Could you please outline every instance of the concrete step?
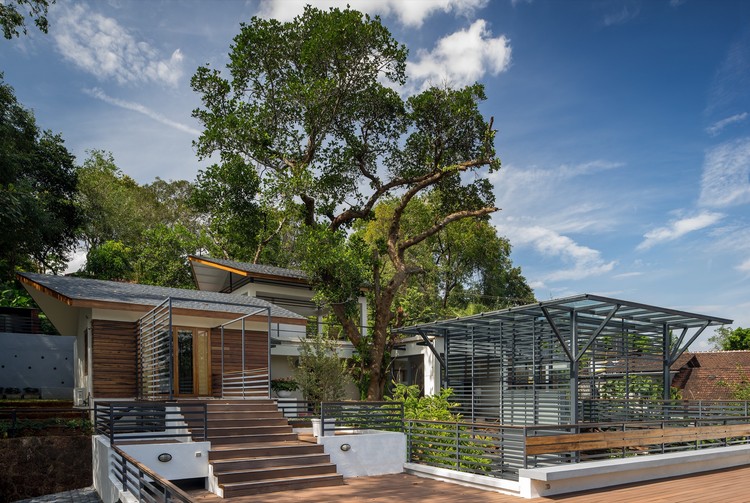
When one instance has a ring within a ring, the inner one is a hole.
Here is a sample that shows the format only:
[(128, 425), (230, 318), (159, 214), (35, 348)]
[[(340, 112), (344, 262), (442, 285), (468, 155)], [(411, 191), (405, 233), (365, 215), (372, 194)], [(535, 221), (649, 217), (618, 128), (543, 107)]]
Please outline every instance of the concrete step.
[(343, 485), (343, 476), (336, 474), (325, 474), (321, 475), (314, 475), (290, 478), (273, 479), (261, 481), (231, 483), (220, 485), (224, 493), (224, 498), (227, 498), (298, 489)]

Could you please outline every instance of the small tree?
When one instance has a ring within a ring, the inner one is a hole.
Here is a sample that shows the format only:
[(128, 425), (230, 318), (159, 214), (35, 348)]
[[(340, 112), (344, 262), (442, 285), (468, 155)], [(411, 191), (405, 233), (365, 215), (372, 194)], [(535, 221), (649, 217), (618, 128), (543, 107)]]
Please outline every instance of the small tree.
[(730, 327), (721, 327), (715, 330), (715, 335), (709, 338), (709, 342), (713, 344), (713, 348), (717, 350), (731, 351), (732, 350), (750, 350), (750, 328), (746, 328), (738, 327), (734, 329)]
[(306, 400), (312, 402), (317, 410), (321, 402), (339, 401), (345, 397), (345, 385), (352, 381), (346, 361), (339, 356), (337, 341), (322, 334), (317, 334), (300, 340), (300, 355), (296, 365), (292, 358), (289, 362), (294, 365), (294, 379), (298, 384)]

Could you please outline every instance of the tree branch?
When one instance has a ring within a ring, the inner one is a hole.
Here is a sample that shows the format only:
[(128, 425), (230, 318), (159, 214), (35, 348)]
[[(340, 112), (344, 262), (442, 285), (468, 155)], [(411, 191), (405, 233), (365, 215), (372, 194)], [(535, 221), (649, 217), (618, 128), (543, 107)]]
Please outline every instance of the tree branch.
[(270, 235), (259, 243), (254, 256), (253, 264), (257, 264), (260, 254), (262, 250), (281, 230), (283, 226), (286, 221), (286, 217), (281, 219), (281, 220), (276, 230)]
[(476, 210), (467, 210), (453, 213), (445, 217), (442, 221), (435, 224), (433, 226), (419, 234), (399, 244), (398, 249), (400, 254), (407, 249), (421, 242), (427, 238), (437, 233), (450, 223), (459, 220), (466, 218), (479, 217), (492, 213), (500, 209), (496, 207), (486, 207)]

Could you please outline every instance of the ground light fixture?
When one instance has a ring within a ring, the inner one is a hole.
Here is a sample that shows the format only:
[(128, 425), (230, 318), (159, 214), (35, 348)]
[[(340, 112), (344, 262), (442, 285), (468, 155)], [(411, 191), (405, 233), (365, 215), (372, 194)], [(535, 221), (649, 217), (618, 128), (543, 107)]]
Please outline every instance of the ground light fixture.
[(168, 462), (172, 460), (172, 455), (169, 453), (162, 453), (158, 455), (157, 459), (161, 462)]
[(345, 443), (340, 446), (340, 449), (345, 452), (349, 451), (351, 449), (351, 445), (347, 443)]

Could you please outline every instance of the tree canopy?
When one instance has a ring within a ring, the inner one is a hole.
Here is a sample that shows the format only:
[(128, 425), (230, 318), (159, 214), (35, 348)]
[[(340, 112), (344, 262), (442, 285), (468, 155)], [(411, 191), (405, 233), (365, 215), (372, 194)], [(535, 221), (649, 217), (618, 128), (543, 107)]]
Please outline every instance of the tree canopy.
[(18, 103), (12, 88), (3, 81), (0, 73), (0, 203), (0, 227), (6, 231), (0, 234), (0, 269), (3, 282), (12, 281), (16, 267), (33, 270), (57, 272), (64, 268), (68, 254), (75, 246), (80, 219), (80, 213), (75, 202), (77, 177), (77, 169), (74, 163), (74, 158), (65, 147), (62, 137), (49, 131), (41, 131), (37, 125), (33, 113)]
[(27, 33), (26, 24), (26, 17), (32, 18), (35, 24), (42, 32), (47, 33), (48, 27), (47, 12), (50, 5), (55, 3), (55, 0), (7, 0), (0, 3), (0, 26), (2, 26), (3, 34), (6, 39), (10, 39)]
[[(425, 271), (412, 252), (460, 220), (483, 218), (497, 210), (487, 174), (501, 167), (494, 150), (495, 130), (478, 108), (486, 93), (479, 83), (462, 88), (434, 87), (404, 99), (397, 90), (405, 81), (406, 48), (395, 40), (379, 20), (347, 8), (324, 11), (308, 6), (302, 14), (290, 22), (252, 18), (235, 38), (229, 54), (228, 75), (207, 66), (199, 68), (192, 80), (192, 86), (201, 96), (203, 106), (193, 112), (205, 128), (196, 146), (202, 158), (218, 153), (221, 164), (202, 173), (203, 180), (218, 179), (213, 173), (234, 165), (255, 166), (260, 203), (283, 215), (299, 215), (304, 227), (297, 237), (300, 262), (321, 298), (328, 303), (352, 343), (366, 356), (369, 375), (367, 397), (380, 398), (385, 380), (385, 359), (396, 297), (410, 278)], [(354, 317), (358, 297), (367, 284), (374, 306), (374, 327), (365, 337)], [(356, 223), (373, 219), (380, 203), (388, 203), (379, 239), (367, 241), (353, 232)], [(420, 199), (430, 197), (430, 211), (420, 212)], [(250, 175), (244, 183), (256, 183)]]
[(746, 328), (738, 327), (733, 329), (730, 327), (721, 327), (715, 330), (715, 335), (709, 338), (715, 349), (727, 351), (734, 350), (750, 350), (750, 328)]

